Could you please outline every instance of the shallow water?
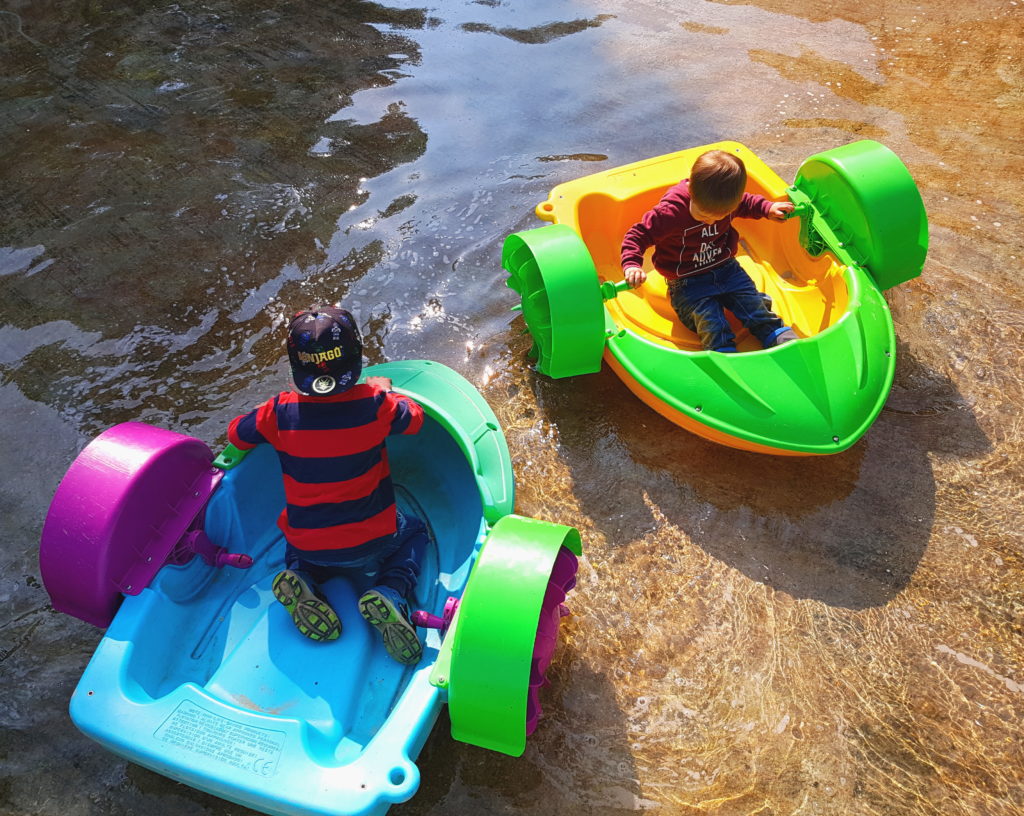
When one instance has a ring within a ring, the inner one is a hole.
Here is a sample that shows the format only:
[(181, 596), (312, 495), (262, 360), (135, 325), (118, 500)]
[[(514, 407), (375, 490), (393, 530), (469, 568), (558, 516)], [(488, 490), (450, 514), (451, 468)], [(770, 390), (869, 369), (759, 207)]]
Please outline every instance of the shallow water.
[[(290, 307), (340, 296), (362, 319), (371, 361), (425, 356), (453, 366), (479, 386), (504, 423), (517, 468), (519, 513), (579, 525), (588, 549), (540, 728), (520, 760), (453, 743), (443, 717), (421, 756), (422, 789), (395, 814), (607, 814), (645, 810), (675, 814), (1018, 814), (1024, 807), (1024, 564), (1021, 529), (1024, 290), (1019, 277), (1024, 125), (1020, 52), (1023, 2), (836, 2), (445, 2), (426, 8), (411, 3), (7, 1), (0, 23), (0, 465), (0, 814), (236, 814), (248, 812), (117, 759), (76, 732), (65, 706), (100, 632), (52, 611), (38, 577), (37, 542), (48, 502), (68, 463), (89, 438), (115, 422), (140, 419), (221, 443), (226, 421), (287, 382), (280, 327)], [(896, 385), (877, 424), (847, 453), (814, 460), (773, 459), (714, 446), (671, 426), (630, 395), (610, 371), (558, 383), (538, 378), (523, 361), (528, 344), (500, 267), (500, 243), (510, 231), (538, 225), (531, 210), (558, 181), (724, 137), (745, 142), (787, 180), (807, 155), (861, 137), (880, 139), (904, 159), (919, 183), (930, 216), (932, 249), (922, 277), (889, 293), (900, 345)]]

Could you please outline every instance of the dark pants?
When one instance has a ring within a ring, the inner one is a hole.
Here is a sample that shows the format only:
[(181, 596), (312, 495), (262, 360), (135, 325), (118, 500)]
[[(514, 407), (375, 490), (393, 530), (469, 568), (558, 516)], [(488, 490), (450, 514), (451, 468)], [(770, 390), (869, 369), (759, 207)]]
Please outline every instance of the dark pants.
[(697, 334), (704, 349), (720, 351), (735, 351), (735, 337), (724, 313), (727, 308), (767, 348), (775, 344), (776, 337), (787, 328), (779, 317), (766, 307), (763, 293), (758, 292), (749, 276), (734, 258), (708, 271), (691, 277), (670, 281), (669, 290), (671, 304), (684, 325)]
[(287, 544), (285, 558), (286, 567), (317, 585), (336, 575), (349, 575), (357, 585), (357, 589), (361, 589), (360, 585), (390, 587), (408, 599), (412, 598), (417, 582), (428, 539), (425, 526), (417, 517), (398, 512), (396, 534), (356, 548), (357, 553), (343, 549), (316, 551), (304, 551)]

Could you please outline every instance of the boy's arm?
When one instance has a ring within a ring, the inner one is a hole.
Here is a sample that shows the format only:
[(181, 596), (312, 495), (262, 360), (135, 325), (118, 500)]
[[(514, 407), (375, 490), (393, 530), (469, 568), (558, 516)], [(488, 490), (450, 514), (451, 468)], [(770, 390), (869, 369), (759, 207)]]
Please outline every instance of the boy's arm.
[(621, 247), (621, 265), (624, 270), (630, 268), (642, 266), (644, 252), (653, 244), (653, 239), (649, 231), (642, 221), (629, 228), (623, 239)]
[(778, 221), (786, 220), (784, 216), (795, 208), (792, 202), (775, 202), (756, 194), (744, 193), (739, 206), (734, 214), (739, 217), (754, 218), (767, 218)]
[(647, 276), (642, 267), (644, 252), (663, 236), (681, 228), (681, 224), (677, 209), (667, 202), (663, 201), (646, 213), (640, 221), (628, 230), (622, 241), (620, 260), (625, 279), (634, 287), (643, 283)]
[(423, 424), (424, 416), (423, 408), (411, 398), (392, 392), (390, 379), (379, 377), (369, 377), (365, 382), (383, 390), (384, 399), (378, 412), (378, 416), (384, 418), (388, 424), (387, 435), (398, 435), (403, 434), (410, 435), (418, 433)]
[(644, 252), (661, 237), (681, 227), (676, 209), (663, 201), (643, 215), (641, 220), (628, 230), (622, 241), (620, 258), (622, 268), (642, 267)]
[(237, 417), (229, 423), (227, 435), (229, 443), (242, 450), (249, 450), (260, 444), (268, 443), (267, 439), (259, 429), (261, 416), (276, 399), (275, 398), (245, 414)]

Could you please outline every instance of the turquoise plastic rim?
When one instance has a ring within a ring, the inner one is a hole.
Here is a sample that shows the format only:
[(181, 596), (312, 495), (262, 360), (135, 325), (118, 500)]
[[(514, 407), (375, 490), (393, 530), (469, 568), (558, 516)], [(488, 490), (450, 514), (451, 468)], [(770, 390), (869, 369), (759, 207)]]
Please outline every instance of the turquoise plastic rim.
[(508, 445), (494, 412), (473, 385), (455, 371), (440, 363), (424, 360), (387, 362), (364, 369), (364, 376), (390, 377), (394, 390), (414, 399), (453, 436), (473, 468), (481, 494), (485, 519), (492, 524), (512, 511), (514, 504), (514, 477)]

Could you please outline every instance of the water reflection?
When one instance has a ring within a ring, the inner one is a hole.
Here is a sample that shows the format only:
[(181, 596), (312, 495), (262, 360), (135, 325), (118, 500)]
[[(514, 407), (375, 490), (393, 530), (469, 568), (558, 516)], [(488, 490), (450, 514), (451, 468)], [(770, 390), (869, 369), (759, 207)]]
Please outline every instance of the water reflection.
[(395, 811), (404, 814), (445, 813), (493, 814), (527, 812), (554, 813), (584, 811), (611, 814), (631, 812), (657, 803), (643, 800), (639, 772), (632, 754), (628, 710), (621, 710), (614, 687), (615, 680), (603, 672), (595, 672), (577, 650), (553, 664), (545, 707), (544, 734), (530, 740), (523, 758), (496, 757), (451, 740), (447, 735), (449, 726), (446, 714), (442, 716), (418, 763), (432, 774), (424, 776), (419, 795)]
[[(326, 252), (339, 216), (365, 200), (362, 182), (422, 155), (427, 136), (397, 107), (370, 123), (328, 122), (325, 117), (365, 85), (387, 86), (396, 80), (389, 72), (418, 54), (415, 42), (371, 24), (422, 28), (423, 12), (403, 12), (369, 3), (349, 4), (345, 14), (327, 14), (316, 4), (297, 3), (285, 8), (148, 4), (130, 12), (115, 4), (62, 4), (60, 9), (35, 4), (17, 12), (22, 26), (30, 25), (41, 45), (8, 41), (5, 98), (16, 100), (5, 128), (5, 234), (12, 238), (6, 266), (33, 258), (34, 266), (6, 279), (0, 315), (11, 343), (25, 344), (27, 333), (39, 339), (10, 376), (32, 400), (59, 407), (92, 434), (115, 421), (136, 418), (167, 424), (183, 413), (228, 399), (279, 352), (269, 332), (291, 302), (308, 300), (307, 285), (343, 293), (346, 282), (380, 261), (379, 248), (365, 245), (333, 259)], [(307, 155), (319, 137), (346, 147), (329, 158)], [(31, 330), (54, 319), (72, 319), (82, 335), (53, 326), (44, 335)], [(204, 390), (187, 389), (193, 404), (172, 383), (190, 380)], [(16, 248), (22, 235), (40, 243), (34, 249)], [(296, 14), (311, 24), (300, 28), (288, 22)], [(63, 26), (78, 25), (79, 37), (67, 37)]]

